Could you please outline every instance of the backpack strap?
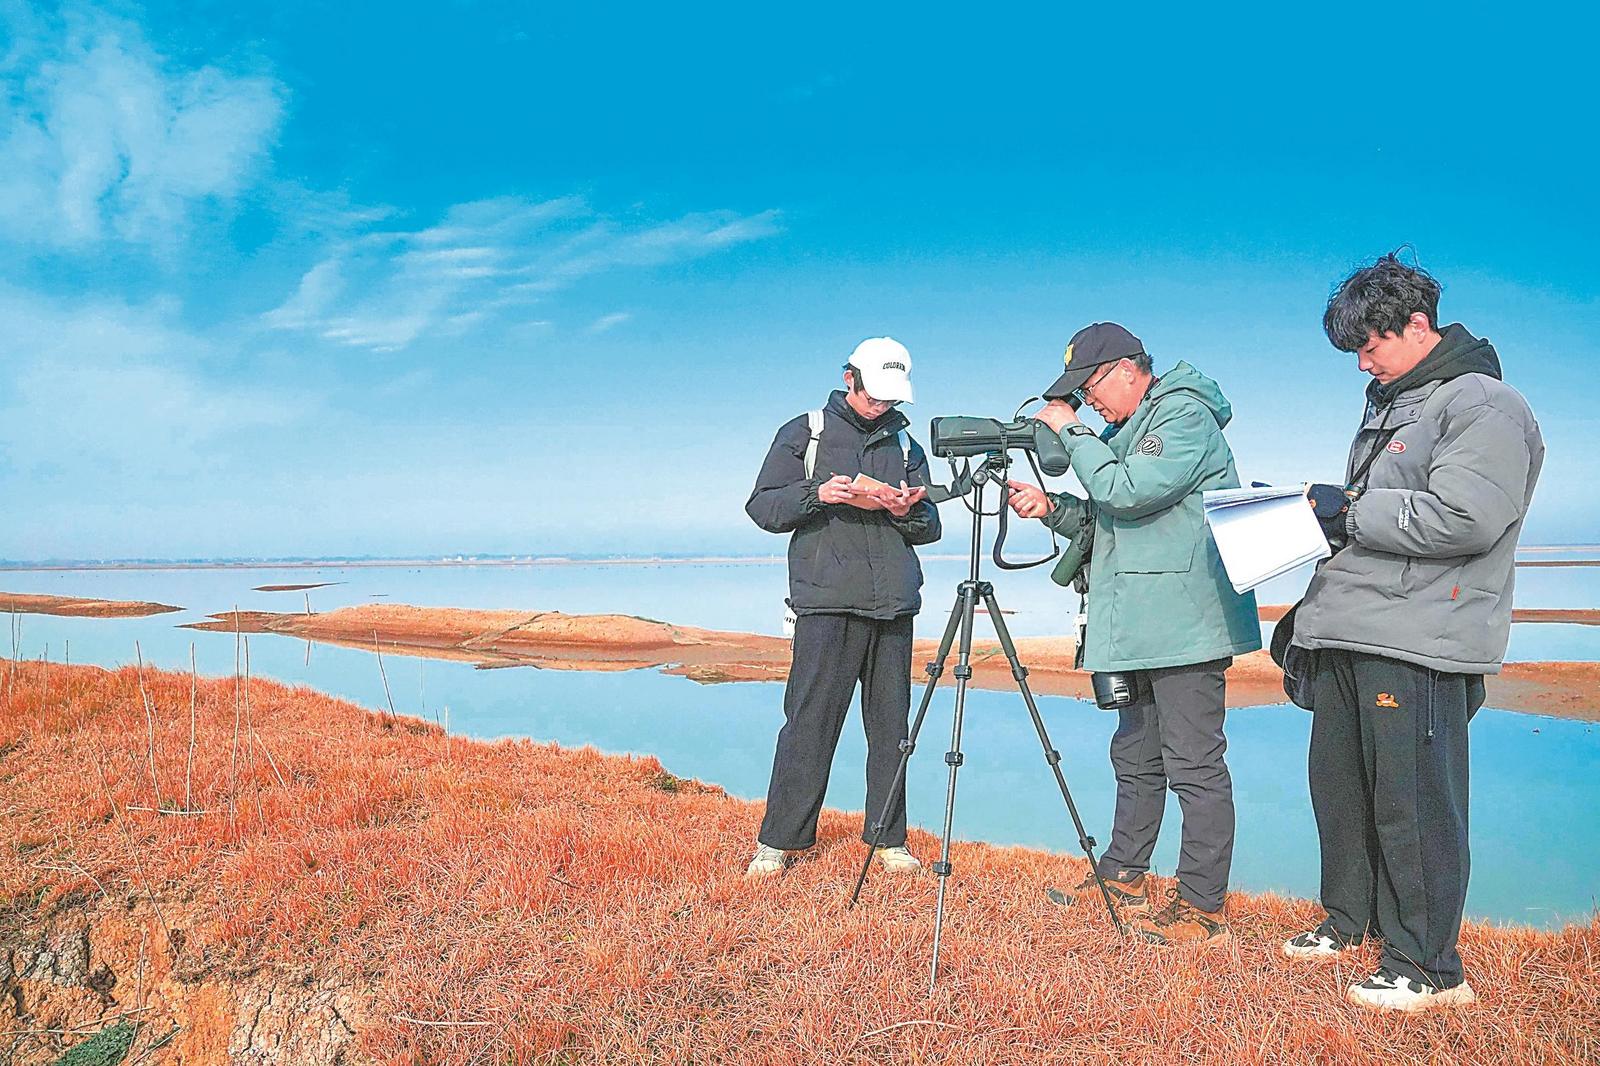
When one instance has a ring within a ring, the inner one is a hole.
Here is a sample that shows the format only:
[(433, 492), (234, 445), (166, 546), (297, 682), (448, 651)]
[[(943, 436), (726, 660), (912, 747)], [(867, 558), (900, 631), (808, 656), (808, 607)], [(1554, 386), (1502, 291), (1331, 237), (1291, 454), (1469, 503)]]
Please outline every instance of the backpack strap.
[[(820, 409), (807, 412), (809, 428), (809, 438), (804, 457), (804, 468), (807, 479), (813, 478), (817, 453), (824, 422), (824, 412)], [(901, 430), (896, 436), (904, 459), (907, 475), (911, 464), (911, 438), (905, 430)]]
[(814, 475), (814, 471), (821, 433), (824, 421), (824, 412), (819, 409), (807, 412), (810, 434), (804, 457), (804, 467), (806, 478), (811, 479)]

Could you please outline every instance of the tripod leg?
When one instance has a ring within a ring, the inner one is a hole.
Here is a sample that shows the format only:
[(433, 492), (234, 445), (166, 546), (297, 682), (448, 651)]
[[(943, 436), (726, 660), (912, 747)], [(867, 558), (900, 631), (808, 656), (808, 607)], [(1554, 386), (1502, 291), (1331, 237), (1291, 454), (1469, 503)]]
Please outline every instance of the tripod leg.
[(965, 697), (971, 674), (970, 662), (974, 616), (979, 592), (976, 580), (962, 583), (961, 626), (957, 664), (955, 668), (956, 688), (951, 745), (944, 758), (949, 768), (940, 860), (932, 867), (939, 879), (935, 917), (929, 992), (931, 997), (937, 980), (947, 882), (952, 869), (950, 855), (957, 776), (958, 770), (964, 759), (961, 749)]
[(1097, 842), (1087, 833), (1060, 767), (1060, 754), (1052, 745), (1042, 718), (1027, 682), (1027, 668), (1021, 664), (992, 588), (986, 585), (984, 589), (984, 601), (1002, 647), (1025, 702), (1067, 809), (1078, 834), (1080, 845), (1089, 859), (1092, 873), (1102, 896), (1112, 923), (1119, 933), (1125, 931), (1099, 869), (1094, 850)]
[(916, 740), (924, 721), (939, 677), (942, 673), (962, 617), (964, 594), (959, 591), (936, 654), (926, 667), (927, 680), (917, 713), (906, 739), (900, 743), (901, 758), (887, 798), (878, 818), (873, 826), (873, 837), (847, 907), (852, 908), (857, 902), (870, 868), (871, 862), (881, 841), (895, 797), (905, 779), (909, 760), (915, 749)]

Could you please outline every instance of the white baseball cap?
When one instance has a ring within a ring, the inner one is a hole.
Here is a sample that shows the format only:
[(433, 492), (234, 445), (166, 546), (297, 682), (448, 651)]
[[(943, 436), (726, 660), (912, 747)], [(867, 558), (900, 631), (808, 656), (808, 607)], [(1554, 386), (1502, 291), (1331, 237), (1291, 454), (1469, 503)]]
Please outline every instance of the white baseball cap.
[(857, 345), (848, 360), (848, 365), (858, 370), (860, 386), (875, 400), (910, 403), (914, 401), (910, 379), (911, 357), (904, 345), (890, 337), (877, 337), (864, 340)]

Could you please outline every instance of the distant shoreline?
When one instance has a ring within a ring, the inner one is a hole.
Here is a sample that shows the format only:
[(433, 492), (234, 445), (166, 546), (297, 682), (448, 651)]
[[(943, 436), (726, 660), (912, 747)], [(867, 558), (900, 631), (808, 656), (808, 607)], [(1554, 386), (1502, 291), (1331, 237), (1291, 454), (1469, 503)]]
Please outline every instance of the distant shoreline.
[[(275, 570), (382, 568), (490, 567), (585, 566), (724, 565), (770, 565), (784, 562), (784, 556), (737, 556), (655, 557), (641, 556), (597, 559), (546, 557), (522, 559), (413, 559), (375, 560), (303, 560), (232, 562), (62, 563), (45, 564), (19, 563), (0, 564), (0, 572), (102, 571)], [(939, 556), (923, 556), (927, 558), (944, 558)]]
[[(555, 566), (678, 566), (707, 565), (752, 566), (780, 565), (786, 561), (783, 555), (709, 555), (680, 557), (632, 556), (587, 559), (559, 556), (516, 558), (377, 559), (327, 560), (108, 562), (0, 563), (0, 572), (81, 572), (219, 570), (285, 570), (480, 567), (511, 568)], [(1518, 567), (1600, 567), (1600, 558), (1560, 560), (1518, 560)], [(1600, 545), (1522, 546), (1519, 553), (1600, 552)], [(924, 562), (966, 561), (966, 554), (921, 554)]]

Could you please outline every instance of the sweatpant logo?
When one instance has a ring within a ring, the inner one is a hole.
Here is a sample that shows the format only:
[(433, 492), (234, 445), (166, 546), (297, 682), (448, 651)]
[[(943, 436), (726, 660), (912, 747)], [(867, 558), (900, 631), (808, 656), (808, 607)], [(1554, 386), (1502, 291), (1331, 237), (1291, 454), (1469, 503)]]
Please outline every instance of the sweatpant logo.
[(1380, 708), (1399, 708), (1400, 705), (1398, 701), (1392, 694), (1385, 692), (1381, 692), (1376, 696), (1375, 705)]

